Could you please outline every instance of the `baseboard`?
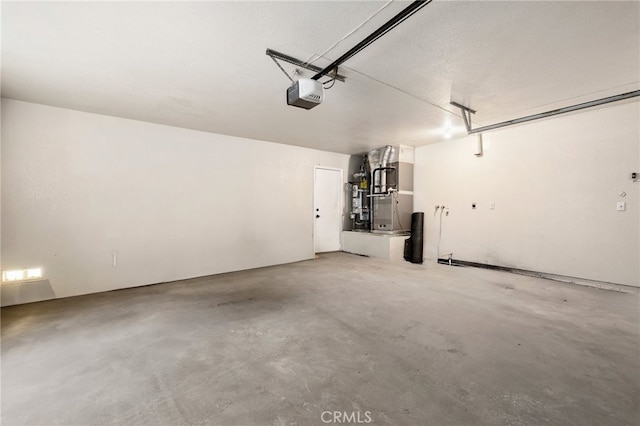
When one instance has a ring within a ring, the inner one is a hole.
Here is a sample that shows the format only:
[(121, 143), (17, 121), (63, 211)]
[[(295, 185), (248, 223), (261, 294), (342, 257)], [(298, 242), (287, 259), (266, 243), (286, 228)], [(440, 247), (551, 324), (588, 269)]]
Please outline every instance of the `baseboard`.
[(455, 259), (441, 258), (436, 263), (452, 266), (473, 267), (507, 272), (562, 282), (609, 290), (633, 294), (640, 294), (640, 288), (632, 286), (586, 279), (561, 275), (514, 268)]

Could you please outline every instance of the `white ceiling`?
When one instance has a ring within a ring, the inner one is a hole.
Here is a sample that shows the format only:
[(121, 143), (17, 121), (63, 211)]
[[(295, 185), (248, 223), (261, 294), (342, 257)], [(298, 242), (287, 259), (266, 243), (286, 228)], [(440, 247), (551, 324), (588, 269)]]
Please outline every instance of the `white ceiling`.
[[(473, 123), (483, 125), (640, 88), (640, 2), (542, 2), (446, 1), (436, 0), (344, 64), (339, 70), (348, 80), (325, 92), (325, 103), (309, 111), (285, 105), (285, 94), (289, 81), (264, 52), (270, 48), (304, 60), (322, 52), (386, 4), (382, 1), (212, 2), (2, 2), (2, 97), (193, 129), (347, 153), (359, 153), (391, 142), (417, 146), (443, 140), (446, 126), (450, 126), (454, 137), (465, 134), (460, 112), (448, 103), (455, 100), (477, 110)], [(409, 4), (395, 0), (354, 34), (313, 64), (327, 65)], [(291, 74), (296, 67), (283, 63), (283, 67)]]

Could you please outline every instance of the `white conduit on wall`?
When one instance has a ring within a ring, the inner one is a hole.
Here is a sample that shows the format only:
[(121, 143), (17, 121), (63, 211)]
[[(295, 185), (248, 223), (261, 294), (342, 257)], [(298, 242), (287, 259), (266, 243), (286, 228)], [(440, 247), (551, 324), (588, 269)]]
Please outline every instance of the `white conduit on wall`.
[(483, 145), (482, 134), (476, 134), (475, 137), (475, 146), (474, 155), (477, 157), (482, 157), (483, 155)]
[[(439, 222), (438, 241), (437, 245), (436, 258), (436, 263), (440, 258), (440, 247), (442, 236), (442, 216), (445, 211), (446, 207), (446, 205), (436, 205), (434, 214), (434, 218), (440, 209)], [(448, 253), (449, 258), (449, 262), (451, 262), (452, 253)], [(448, 216), (448, 211), (447, 214)]]

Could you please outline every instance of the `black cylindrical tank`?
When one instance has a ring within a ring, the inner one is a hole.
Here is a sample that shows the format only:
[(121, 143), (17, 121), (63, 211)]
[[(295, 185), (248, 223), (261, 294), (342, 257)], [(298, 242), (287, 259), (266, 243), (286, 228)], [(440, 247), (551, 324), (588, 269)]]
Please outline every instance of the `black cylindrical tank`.
[(423, 239), (424, 227), (424, 212), (412, 212), (411, 229), (411, 236), (405, 242), (404, 259), (412, 263), (416, 263), (420, 264), (423, 263), (423, 245), (424, 237)]

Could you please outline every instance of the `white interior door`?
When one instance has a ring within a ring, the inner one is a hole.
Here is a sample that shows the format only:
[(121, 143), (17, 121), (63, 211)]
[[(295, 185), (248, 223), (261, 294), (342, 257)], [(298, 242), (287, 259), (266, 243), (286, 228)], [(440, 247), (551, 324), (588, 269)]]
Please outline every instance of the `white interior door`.
[(340, 250), (340, 238), (342, 215), (342, 170), (338, 169), (315, 167), (314, 192), (315, 197), (314, 214), (314, 219), (315, 223), (314, 232), (315, 253)]

